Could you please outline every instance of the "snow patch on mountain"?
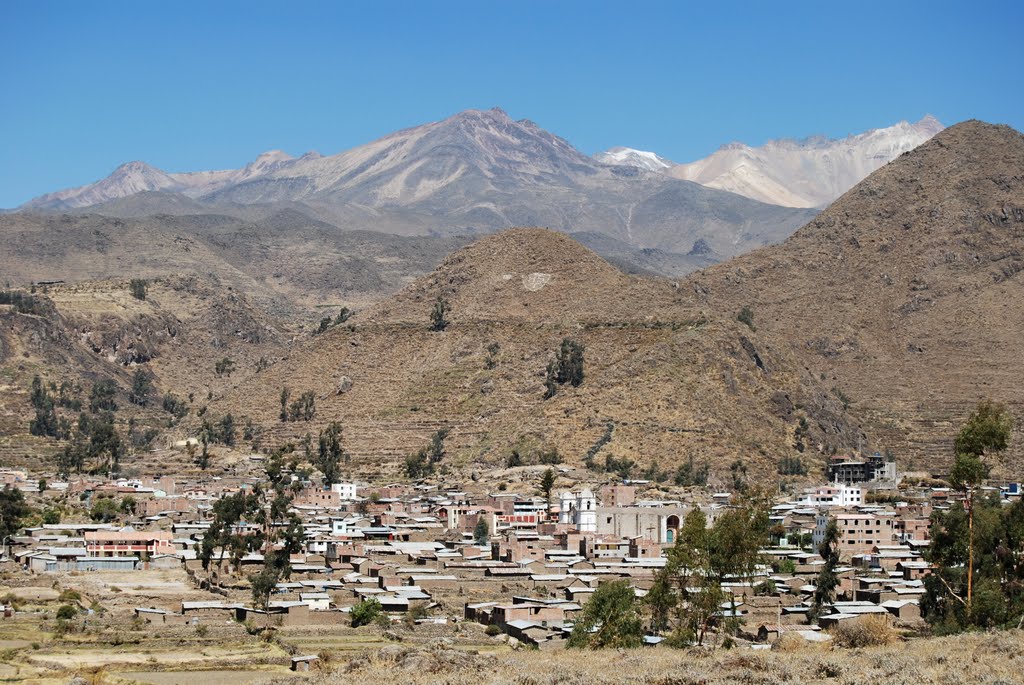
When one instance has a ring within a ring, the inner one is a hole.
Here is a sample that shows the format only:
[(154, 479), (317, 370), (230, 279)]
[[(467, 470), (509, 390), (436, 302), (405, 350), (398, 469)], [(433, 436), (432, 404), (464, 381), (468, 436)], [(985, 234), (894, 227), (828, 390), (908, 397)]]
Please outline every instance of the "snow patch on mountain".
[(644, 151), (620, 146), (595, 154), (594, 159), (604, 164), (635, 167), (651, 171), (663, 171), (676, 165), (651, 151)]

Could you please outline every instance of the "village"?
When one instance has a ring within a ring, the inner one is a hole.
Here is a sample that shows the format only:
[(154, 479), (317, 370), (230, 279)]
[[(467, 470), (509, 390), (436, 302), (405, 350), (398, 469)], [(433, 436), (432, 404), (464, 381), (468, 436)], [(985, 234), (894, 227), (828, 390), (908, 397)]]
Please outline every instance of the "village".
[[(698, 507), (711, 522), (734, 505), (738, 493), (691, 489), (684, 500), (645, 499), (646, 481), (610, 482), (591, 489), (573, 468), (558, 466), (559, 478), (576, 485), (550, 493), (463, 491), (430, 484), (376, 486), (355, 482), (335, 483), (327, 489), (314, 482), (297, 482), (290, 510), (302, 520), (302, 550), (290, 555), (290, 576), (277, 583), (264, 607), (253, 603), (247, 578), (265, 565), (263, 553), (218, 554), (205, 570), (197, 550), (210, 525), (212, 507), (220, 498), (252, 487), (255, 479), (239, 476), (190, 481), (167, 475), (115, 480), (81, 477), (64, 482), (36, 480), (23, 471), (0, 470), (1, 485), (19, 489), (45, 502), (50, 494), (82, 503), (83, 511), (101, 512), (106, 520), (63, 520), (30, 526), (3, 540), (4, 568), (19, 577), (51, 577), (64, 588), (74, 588), (79, 579), (178, 572), (195, 591), (183, 600), (118, 605), (123, 613), (155, 634), (172, 626), (234, 623), (273, 626), (356, 626), (353, 609), (371, 601), (378, 613), (373, 627), (386, 632), (389, 624), (448, 626), (474, 622), (510, 645), (546, 650), (564, 648), (582, 608), (604, 582), (625, 579), (638, 598), (648, 593), (689, 512)], [(721, 587), (727, 597), (715, 620), (737, 619), (740, 637), (754, 648), (766, 648), (788, 632), (811, 642), (830, 640), (830, 627), (871, 617), (911, 630), (922, 626), (920, 603), (931, 567), (922, 556), (929, 543), (931, 512), (949, 508), (960, 494), (927, 478), (897, 473), (895, 461), (878, 455), (833, 457), (828, 466), (830, 482), (778, 497), (770, 512), (770, 546), (761, 550), (761, 562), (751, 577), (731, 578)], [(817, 553), (831, 519), (838, 523), (840, 560), (835, 598), (813, 622), (809, 616), (815, 584), (825, 560)], [(989, 489), (1008, 503), (1020, 497), (1019, 483)], [(316, 654), (293, 656), (293, 668), (306, 667)], [(643, 642), (653, 647), (666, 638), (648, 633)], [(16, 618), (17, 609), (6, 606), (5, 619)]]

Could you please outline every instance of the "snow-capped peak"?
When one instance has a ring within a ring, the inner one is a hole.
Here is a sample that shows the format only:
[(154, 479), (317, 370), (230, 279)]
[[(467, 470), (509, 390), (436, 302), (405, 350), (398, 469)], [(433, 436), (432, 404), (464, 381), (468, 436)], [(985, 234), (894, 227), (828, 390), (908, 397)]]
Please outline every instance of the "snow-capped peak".
[(597, 153), (593, 156), (595, 160), (604, 164), (636, 167), (650, 171), (661, 171), (676, 166), (671, 162), (650, 151), (644, 151), (620, 146), (612, 148), (606, 151)]

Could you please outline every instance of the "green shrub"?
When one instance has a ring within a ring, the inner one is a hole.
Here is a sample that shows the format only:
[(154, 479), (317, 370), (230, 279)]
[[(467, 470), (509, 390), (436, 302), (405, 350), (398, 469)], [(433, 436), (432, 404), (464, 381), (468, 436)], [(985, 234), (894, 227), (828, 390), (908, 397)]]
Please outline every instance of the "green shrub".
[(56, 616), (58, 620), (69, 620), (74, 618), (77, 614), (77, 609), (73, 606), (69, 604), (63, 604), (58, 610)]
[(358, 627), (370, 624), (376, 620), (383, 612), (380, 602), (374, 598), (368, 598), (353, 606), (350, 614), (352, 627)]

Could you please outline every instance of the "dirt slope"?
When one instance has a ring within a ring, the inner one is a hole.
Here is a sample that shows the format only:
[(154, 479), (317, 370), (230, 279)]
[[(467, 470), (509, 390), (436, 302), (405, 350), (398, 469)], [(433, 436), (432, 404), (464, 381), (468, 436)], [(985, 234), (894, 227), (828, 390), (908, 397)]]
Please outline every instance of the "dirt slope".
[[(758, 330), (780, 348), (800, 358), (803, 366), (849, 397), (853, 412), (877, 448), (890, 448), (910, 463), (939, 471), (947, 465), (957, 425), (981, 397), (1007, 402), (1019, 417), (1024, 399), (1024, 372), (1020, 365), (1024, 322), (1024, 136), (1008, 127), (970, 121), (952, 127), (869, 176), (786, 242), (697, 273), (689, 281), (701, 305), (721, 312), (752, 306)], [(1019, 465), (1023, 444), (1017, 439), (1013, 457)]]

